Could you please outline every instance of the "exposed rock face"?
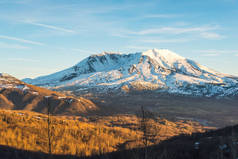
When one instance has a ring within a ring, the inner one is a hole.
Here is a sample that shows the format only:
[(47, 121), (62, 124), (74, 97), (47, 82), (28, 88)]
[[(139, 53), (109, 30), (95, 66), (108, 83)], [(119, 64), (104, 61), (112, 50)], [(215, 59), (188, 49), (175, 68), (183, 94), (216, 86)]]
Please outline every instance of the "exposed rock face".
[(35, 79), (26, 79), (25, 82), (36, 85), (56, 89), (68, 89), (76, 91), (87, 90), (93, 89), (96, 92), (105, 93), (109, 91), (124, 91), (124, 87), (128, 90), (152, 90), (156, 92), (164, 92), (176, 94), (199, 96), (232, 96), (238, 94), (238, 82), (236, 77), (226, 75), (207, 68), (193, 61), (180, 56), (168, 50), (163, 50), (153, 49), (145, 52), (128, 54), (106, 53), (90, 56), (71, 68), (46, 76), (39, 77)]

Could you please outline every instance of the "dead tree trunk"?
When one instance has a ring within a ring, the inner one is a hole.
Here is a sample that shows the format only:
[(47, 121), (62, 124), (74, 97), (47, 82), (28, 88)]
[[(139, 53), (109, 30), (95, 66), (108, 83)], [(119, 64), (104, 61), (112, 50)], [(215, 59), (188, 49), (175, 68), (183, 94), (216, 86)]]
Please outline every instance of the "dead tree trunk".
[(51, 137), (52, 139), (51, 124), (51, 107), (49, 97), (45, 98), (47, 99), (47, 129), (48, 137), (47, 135), (48, 139), (48, 154), (51, 155), (52, 153), (52, 148), (51, 143), (52, 145)]
[(143, 105), (142, 107), (138, 117), (139, 117), (140, 121), (139, 122), (139, 130), (142, 131), (142, 142), (144, 146), (144, 159), (147, 159), (148, 157), (148, 145), (149, 147), (150, 143), (154, 143), (158, 132), (156, 131), (155, 122), (155, 117), (153, 113), (144, 109)]

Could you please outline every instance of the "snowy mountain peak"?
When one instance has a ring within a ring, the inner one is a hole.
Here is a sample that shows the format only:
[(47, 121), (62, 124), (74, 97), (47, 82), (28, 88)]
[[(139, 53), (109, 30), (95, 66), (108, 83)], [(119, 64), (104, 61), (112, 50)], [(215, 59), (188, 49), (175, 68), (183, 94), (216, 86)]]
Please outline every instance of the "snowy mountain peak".
[(74, 87), (74, 89), (82, 87), (92, 89), (99, 88), (100, 91), (111, 89), (118, 90), (124, 88), (130, 89), (133, 88), (142, 90), (147, 89), (158, 91), (165, 91), (171, 93), (212, 96), (215, 95), (229, 95), (238, 94), (238, 81), (235, 79), (207, 68), (193, 61), (180, 56), (173, 52), (165, 49), (157, 50), (159, 49), (152, 49), (147, 51), (138, 53), (124, 54), (105, 52), (101, 54), (90, 56), (72, 67), (62, 71), (46, 76), (39, 77), (31, 80), (29, 79), (25, 80), (25, 82), (45, 87), (56, 88)]
[(172, 69), (177, 66), (174, 66), (179, 63), (183, 63), (182, 61), (186, 60), (187, 59), (169, 50), (165, 49), (152, 49), (141, 53), (143, 57), (144, 56), (145, 56), (149, 57), (155, 61), (162, 67)]
[(142, 53), (142, 55), (151, 57), (153, 59), (163, 59), (172, 63), (177, 61), (180, 60), (184, 60), (185, 58), (169, 50), (165, 49), (153, 49), (146, 51)]

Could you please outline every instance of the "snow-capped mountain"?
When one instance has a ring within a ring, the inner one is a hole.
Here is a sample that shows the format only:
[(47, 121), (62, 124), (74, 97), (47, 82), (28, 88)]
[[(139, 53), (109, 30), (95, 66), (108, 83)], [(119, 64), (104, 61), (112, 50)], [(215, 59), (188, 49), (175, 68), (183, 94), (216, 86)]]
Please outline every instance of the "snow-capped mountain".
[(156, 92), (164, 92), (189, 95), (202, 96), (226, 96), (238, 94), (238, 80), (234, 77), (214, 71), (193, 61), (180, 56), (173, 52), (168, 50), (163, 50), (154, 49), (143, 52), (127, 54), (111, 53), (104, 52), (100, 54), (90, 56), (80, 62), (74, 66), (65, 70), (49, 75), (40, 77), (33, 79), (25, 79), (24, 81), (28, 83), (40, 86), (52, 88), (62, 88), (60, 89), (68, 88), (81, 90), (84, 89), (98, 89), (102, 92), (106, 92), (109, 90), (119, 90), (123, 91), (138, 90), (152, 90)]

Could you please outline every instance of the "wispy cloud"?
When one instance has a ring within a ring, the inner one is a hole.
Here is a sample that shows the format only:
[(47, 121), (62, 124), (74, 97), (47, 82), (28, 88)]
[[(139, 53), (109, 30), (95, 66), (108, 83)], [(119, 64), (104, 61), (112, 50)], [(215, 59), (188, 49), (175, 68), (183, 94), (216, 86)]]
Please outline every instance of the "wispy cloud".
[(177, 17), (182, 15), (170, 14), (149, 14), (142, 17), (145, 18), (172, 18)]
[(238, 53), (238, 50), (217, 50), (212, 49), (208, 50), (203, 50), (195, 51), (203, 54), (200, 56), (219, 56), (223, 54), (233, 54)]
[(23, 43), (25, 43), (35, 45), (41, 45), (41, 46), (45, 44), (39, 42), (27, 40), (15, 37), (8, 36), (2, 35), (0, 35), (0, 39), (4, 39), (16, 41)]
[(90, 54), (95, 54), (95, 52), (87, 50), (82, 49), (78, 49), (75, 48), (71, 49), (72, 51), (81, 53)]
[(9, 58), (8, 61), (12, 61), (21, 62), (37, 62), (39, 61), (34, 59), (20, 58)]
[(140, 40), (140, 42), (147, 43), (181, 43), (189, 41), (188, 39), (142, 39), (144, 40)]
[[(186, 42), (192, 40), (186, 39), (189, 38), (184, 36), (192, 36), (196, 38), (201, 38), (215, 40), (223, 39), (226, 36), (224, 36), (214, 32), (219, 29), (221, 28), (218, 26), (209, 26), (189, 27), (177, 27), (171, 26), (173, 27), (163, 27), (147, 29), (142, 30), (138, 31), (124, 30), (119, 30), (110, 35), (123, 38), (135, 38), (139, 36), (143, 36), (146, 37), (142, 40), (140, 41), (147, 43), (177, 43)], [(176, 36), (175, 39), (144, 39), (147, 37), (152, 36), (152, 37), (156, 35), (167, 36)], [(180, 36), (181, 38), (177, 37)]]
[(58, 47), (54, 47), (54, 49), (57, 49), (62, 51), (66, 51), (69, 52), (67, 51), (74, 52), (85, 54), (94, 54), (95, 52), (90, 50), (78, 48), (70, 48)]
[(238, 53), (238, 50), (219, 50), (212, 49), (208, 50), (200, 50), (197, 52), (206, 53), (214, 53), (223, 54), (234, 53)]
[(10, 0), (12, 1), (6, 0), (1, 0), (0, 3), (1, 4), (10, 4), (8, 3), (13, 4), (25, 4), (31, 2), (31, 0)]
[(124, 31), (116, 30), (117, 31), (112, 31), (111, 36), (122, 38), (131, 38), (131, 36), (126, 33), (128, 31)]
[(38, 23), (30, 21), (24, 21), (25, 23), (33, 25), (38, 26), (45, 28), (46, 28), (58, 31), (66, 32), (71, 33), (75, 33), (75, 31), (73, 30), (60, 27), (52, 25), (45, 24), (41, 23)]
[(29, 49), (29, 47), (21, 45), (15, 44), (11, 44), (0, 42), (0, 48), (9, 49)]
[(189, 27), (185, 28), (184, 26), (184, 28), (180, 27), (163, 27), (159, 28), (147, 29), (136, 32), (129, 32), (129, 34), (143, 35), (156, 34), (179, 34), (195, 32), (204, 32), (217, 29), (217, 27)]
[(201, 55), (203, 56), (210, 57), (215, 56), (219, 56), (221, 54), (215, 53), (210, 53), (206, 54)]
[(225, 37), (217, 33), (208, 32), (204, 32), (200, 34), (201, 36), (202, 37), (206, 39), (217, 39), (218, 40), (223, 38)]
[(144, 50), (148, 50), (153, 48), (154, 47), (146, 46), (142, 46), (134, 45), (131, 45), (124, 47), (130, 49), (141, 50), (139, 51)]
[(89, 8), (85, 9), (81, 9), (84, 13), (89, 14), (100, 14), (111, 13), (115, 11), (125, 11), (138, 7), (138, 6), (133, 5), (135, 4), (128, 4), (126, 5), (107, 5), (92, 7), (92, 6)]

